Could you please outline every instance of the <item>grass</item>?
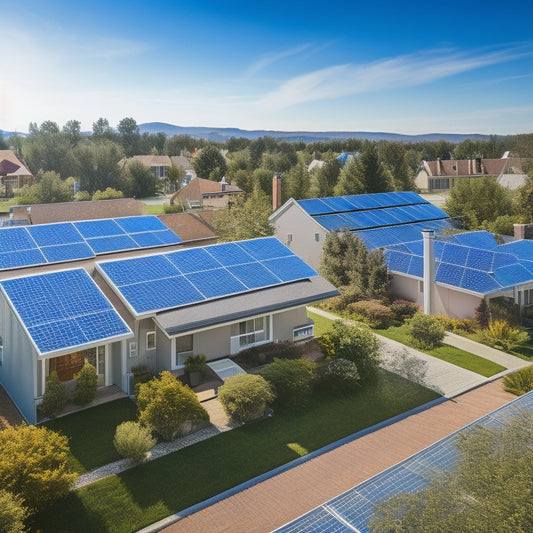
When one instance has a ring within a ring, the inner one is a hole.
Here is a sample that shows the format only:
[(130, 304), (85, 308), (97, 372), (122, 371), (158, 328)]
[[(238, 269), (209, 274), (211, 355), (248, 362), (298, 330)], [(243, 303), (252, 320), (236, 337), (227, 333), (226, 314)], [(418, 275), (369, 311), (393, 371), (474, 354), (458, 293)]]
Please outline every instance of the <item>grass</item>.
[[(490, 377), (506, 369), (503, 366), (450, 345), (444, 344), (431, 350), (419, 350), (432, 356), (460, 367), (471, 371), (486, 377)], [(404, 326), (396, 327), (392, 326), (387, 329), (374, 330), (375, 333), (402, 343), (408, 346), (415, 347), (408, 337)]]
[(308, 317), (314, 320), (315, 325), (314, 329), (314, 333), (315, 337), (321, 336), (330, 326), (333, 322), (333, 320), (327, 318), (312, 312), (308, 311), (307, 314)]
[(10, 200), (0, 200), (0, 213), (8, 213), (12, 204), (12, 199), (8, 199)]
[[(216, 436), (118, 475), (109, 477), (75, 491), (52, 508), (36, 516), (32, 526), (43, 533), (60, 531), (85, 532), (97, 531), (119, 533), (136, 530), (162, 518), (190, 506), (332, 442), (438, 397), (435, 393), (387, 372), (382, 372), (379, 383), (361, 388), (356, 394), (339, 397), (316, 393), (308, 409), (300, 414), (278, 410), (273, 416)], [(85, 438), (90, 439), (94, 429), (86, 427)]]
[(164, 214), (164, 206), (161, 204), (154, 205), (152, 204), (144, 204), (143, 208), (144, 214), (149, 215), (160, 215)]
[(123, 421), (136, 419), (137, 411), (136, 405), (128, 398), (123, 398), (53, 420), (43, 424), (50, 429), (61, 433), (69, 437), (71, 456), (69, 461), (74, 471), (81, 474), (94, 468), (120, 459), (113, 445), (113, 439), (116, 427)]

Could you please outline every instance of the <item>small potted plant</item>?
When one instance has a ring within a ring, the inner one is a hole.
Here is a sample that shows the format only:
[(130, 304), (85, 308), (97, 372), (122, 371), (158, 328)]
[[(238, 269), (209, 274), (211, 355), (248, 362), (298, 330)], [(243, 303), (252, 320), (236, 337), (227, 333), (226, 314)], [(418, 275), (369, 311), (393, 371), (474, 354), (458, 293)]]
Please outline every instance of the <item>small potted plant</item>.
[(201, 373), (204, 368), (206, 364), (206, 356), (203, 354), (198, 354), (196, 355), (190, 355), (187, 359), (185, 363), (185, 370), (188, 374), (191, 387), (193, 387), (199, 384), (201, 380)]

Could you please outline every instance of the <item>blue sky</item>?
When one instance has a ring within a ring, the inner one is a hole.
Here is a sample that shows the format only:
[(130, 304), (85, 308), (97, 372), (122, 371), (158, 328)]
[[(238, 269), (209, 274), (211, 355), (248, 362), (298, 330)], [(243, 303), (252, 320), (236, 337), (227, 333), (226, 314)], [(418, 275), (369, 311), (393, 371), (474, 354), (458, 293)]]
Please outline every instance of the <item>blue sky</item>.
[(384, 131), (412, 134), (438, 132), (513, 134), (533, 132), (533, 1), (417, 1), (330, 2), (275, 0), (267, 2), (121, 1), (0, 0), (1, 26), (0, 129), (26, 131), (30, 121), (54, 120), (61, 125), (70, 119), (80, 120), (85, 131), (100, 117), (106, 117), (113, 127), (124, 117), (133, 117), (138, 123), (158, 121), (185, 126), (208, 126), (295, 131)]

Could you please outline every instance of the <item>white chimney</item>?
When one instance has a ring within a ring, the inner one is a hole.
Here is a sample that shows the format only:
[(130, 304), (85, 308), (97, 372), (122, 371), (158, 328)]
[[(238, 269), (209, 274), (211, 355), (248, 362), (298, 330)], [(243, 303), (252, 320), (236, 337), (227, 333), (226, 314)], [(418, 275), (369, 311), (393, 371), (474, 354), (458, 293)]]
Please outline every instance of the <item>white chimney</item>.
[(432, 313), (434, 278), (434, 246), (435, 234), (434, 230), (422, 230), (423, 240), (423, 275), (424, 299), (423, 310), (425, 314), (431, 315)]

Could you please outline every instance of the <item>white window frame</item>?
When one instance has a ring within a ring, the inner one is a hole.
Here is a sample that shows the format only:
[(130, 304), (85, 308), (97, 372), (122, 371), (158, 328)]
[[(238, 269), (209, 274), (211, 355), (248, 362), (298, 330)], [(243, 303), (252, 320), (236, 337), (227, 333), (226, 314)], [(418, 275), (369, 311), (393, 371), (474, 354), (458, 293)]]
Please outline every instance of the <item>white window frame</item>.
[(136, 340), (128, 343), (128, 358), (131, 359), (136, 358), (138, 353), (137, 346), (138, 348)]
[(0, 367), (4, 366), (3, 365), (3, 336), (0, 335)]
[[(155, 350), (156, 348), (156, 332), (155, 330), (151, 330), (146, 332), (146, 350), (148, 351)], [(153, 337), (153, 341), (149, 340)]]
[[(176, 348), (176, 339), (180, 337), (173, 337), (171, 342), (172, 342), (171, 354), (172, 354), (171, 366), (172, 370), (184, 369), (185, 365), (185, 362), (188, 357), (194, 354), (194, 336), (190, 333), (191, 339), (191, 349), (178, 352)], [(179, 360), (181, 357), (181, 363)], [(189, 335), (184, 335), (185, 337)]]
[[(230, 338), (231, 350), (232, 356), (242, 350), (255, 346), (272, 342), (273, 338), (273, 320), (272, 315), (265, 315), (238, 322), (237, 324), (240, 330), (240, 325), (249, 321), (254, 320), (254, 327), (253, 331), (231, 336)], [(262, 319), (263, 323), (261, 329), (255, 329), (255, 322)], [(253, 342), (247, 342), (246, 344), (242, 344), (242, 339), (251, 338), (253, 336)]]

